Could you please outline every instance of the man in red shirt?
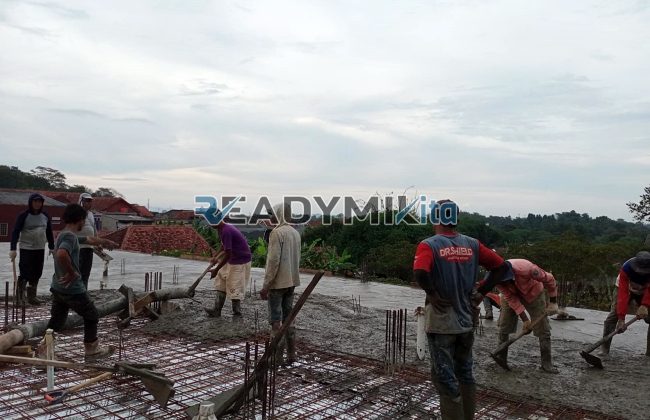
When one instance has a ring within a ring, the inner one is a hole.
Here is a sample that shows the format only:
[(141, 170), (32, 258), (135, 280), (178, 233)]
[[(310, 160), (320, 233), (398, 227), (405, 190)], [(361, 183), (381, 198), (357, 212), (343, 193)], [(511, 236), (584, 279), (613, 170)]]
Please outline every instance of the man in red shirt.
[[(483, 298), (508, 271), (508, 267), (500, 256), (481, 244), (478, 240), (455, 232), (456, 224), (449, 223), (445, 225), (438, 223), (434, 225), (435, 235), (423, 240), (417, 248), (413, 267), (415, 279), (426, 294), (425, 319), (425, 327), (431, 358), (431, 372), (433, 383), (439, 394), (442, 419), (473, 419), (476, 408), (476, 386), (472, 371), (473, 367), (472, 351), (474, 340), (474, 317)], [(489, 270), (496, 270), (491, 281), (481, 286), (478, 291), (474, 290), (479, 264)], [(451, 202), (458, 216), (458, 206), (449, 200), (438, 201), (438, 205)]]
[[(556, 282), (552, 274), (548, 273), (528, 260), (522, 259), (511, 259), (506, 261), (512, 268), (512, 275), (496, 286), (502, 296), (500, 316), (498, 321), (499, 333), (499, 345), (511, 339), (509, 335), (516, 332), (519, 317), (523, 323), (522, 331), (526, 334), (532, 332), (539, 339), (541, 355), (542, 369), (550, 373), (559, 373), (552, 363), (551, 352), (551, 326), (547, 315), (553, 315), (558, 313), (557, 296), (557, 287)], [(544, 288), (548, 291), (550, 303), (547, 309)], [(531, 328), (532, 320), (536, 320), (543, 316), (544, 319)], [(507, 349), (499, 354), (502, 359), (507, 360)], [(531, 320), (526, 314), (527, 310), (530, 314)]]

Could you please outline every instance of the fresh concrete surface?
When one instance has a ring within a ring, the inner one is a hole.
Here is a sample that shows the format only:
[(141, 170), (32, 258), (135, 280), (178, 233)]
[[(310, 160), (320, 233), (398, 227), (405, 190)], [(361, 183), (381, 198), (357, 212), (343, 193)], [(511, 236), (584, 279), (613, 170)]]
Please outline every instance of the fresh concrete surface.
[[(108, 252), (114, 259), (109, 263), (108, 277), (102, 277), (103, 261), (95, 255), (89, 285), (91, 289), (99, 289), (101, 280), (105, 281), (108, 289), (116, 289), (125, 284), (137, 291), (144, 290), (145, 272), (163, 272), (163, 287), (172, 285), (172, 277), (174, 266), (179, 268), (179, 286), (189, 286), (200, 276), (207, 266), (208, 262), (114, 250)], [(363, 283), (358, 279), (325, 276), (320, 281), (314, 292), (334, 297), (349, 298), (352, 306), (352, 296), (360, 297), (362, 306), (383, 309), (392, 309), (407, 308), (411, 311), (424, 304), (424, 294), (418, 287), (401, 286), (371, 282)], [(589, 344), (593, 343), (602, 337), (602, 326), (608, 312), (576, 308), (566, 308), (570, 314), (586, 320), (582, 321), (551, 321), (553, 338), (569, 340)], [(645, 350), (647, 326), (644, 321), (638, 321), (630, 327), (624, 336), (614, 338), (614, 347), (619, 348), (624, 347), (633, 352)], [(9, 250), (9, 243), (0, 243), (0, 284), (13, 281), (12, 266), (8, 256)], [(49, 293), (49, 288), (54, 270), (52, 257), (46, 258), (43, 274), (38, 289), (39, 295)], [(264, 269), (254, 267), (251, 271), (251, 287), (259, 291), (263, 283)], [(207, 274), (197, 289), (202, 290), (213, 290), (213, 282)], [(301, 286), (297, 288), (298, 292), (303, 291), (312, 278), (313, 274), (301, 274)], [(125, 261), (125, 275), (120, 274), (121, 260)], [(483, 322), (496, 324), (499, 311), (495, 307), (495, 320)], [(15, 267), (18, 271), (18, 257)], [(4, 286), (0, 293), (4, 296)]]

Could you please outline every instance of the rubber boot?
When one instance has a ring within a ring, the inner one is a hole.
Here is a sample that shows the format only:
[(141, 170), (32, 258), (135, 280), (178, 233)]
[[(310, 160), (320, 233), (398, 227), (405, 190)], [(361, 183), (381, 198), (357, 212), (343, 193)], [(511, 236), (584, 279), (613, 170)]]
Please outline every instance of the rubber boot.
[(23, 306), (23, 302), (24, 302), (26, 306), (30, 306), (27, 301), (26, 294), (27, 281), (21, 280), (19, 279), (16, 286), (16, 304), (19, 308)]
[(93, 342), (89, 343), (84, 342), (85, 352), (85, 361), (87, 362), (106, 358), (112, 356), (116, 350), (114, 346), (100, 347), (99, 344), (99, 339), (97, 339)]
[(556, 374), (560, 372), (554, 367), (552, 363), (551, 350), (551, 341), (550, 337), (539, 337), (541, 356), (542, 368), (545, 372)]
[(242, 317), (241, 308), (241, 300), (237, 299), (236, 300), (232, 300), (232, 303), (233, 317), (236, 318)]
[(462, 400), (464, 420), (473, 420), (476, 410), (476, 392), (477, 388), (475, 384), (467, 384), (459, 382), (458, 387)]
[(26, 291), (27, 299), (28, 303), (35, 306), (39, 306), (44, 303), (44, 302), (38, 299), (36, 295), (37, 295), (37, 288), (30, 285), (26, 287)]
[(648, 327), (647, 338), (646, 351), (645, 356), (650, 356), (650, 324)]
[(493, 314), (491, 300), (488, 298), (484, 298), (483, 303), (484, 308), (486, 313), (484, 319), (489, 320), (493, 320)]
[[(277, 366), (284, 366), (284, 360), (283, 358), (286, 338), (286, 334), (280, 341), (277, 346), (274, 353), (275, 360), (272, 355), (269, 359), (269, 365), (274, 365), (274, 361)], [(270, 339), (271, 343), (279, 331), (271, 330)]]
[[(601, 346), (600, 357), (609, 357), (612, 339), (605, 341)], [(616, 328), (616, 322), (612, 323), (608, 323), (604, 323), (603, 336), (604, 337), (612, 333)]]
[(434, 386), (438, 392), (440, 401), (440, 411), (442, 420), (465, 420), (462, 397), (460, 395), (454, 398), (448, 395), (446, 391), (441, 386), (441, 385), (434, 381)]
[(212, 309), (204, 308), (204, 310), (208, 313), (210, 317), (221, 317), (221, 312), (226, 300), (226, 293), (221, 291), (217, 291), (216, 297), (215, 300), (215, 307)]
[[(509, 334), (499, 334), (499, 346), (504, 343), (508, 341), (510, 339)], [(506, 348), (506, 349), (497, 354), (497, 355), (507, 363), (508, 355), (508, 348)]]
[(287, 359), (287, 365), (291, 365), (296, 362), (297, 358), (296, 359), (295, 346), (295, 337), (296, 333), (293, 325), (287, 328), (286, 335)]

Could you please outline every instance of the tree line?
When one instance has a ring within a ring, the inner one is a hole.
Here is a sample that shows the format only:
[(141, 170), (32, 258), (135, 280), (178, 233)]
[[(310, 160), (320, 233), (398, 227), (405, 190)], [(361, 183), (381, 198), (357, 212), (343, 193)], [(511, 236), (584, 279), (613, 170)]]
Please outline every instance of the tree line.
[(61, 191), (68, 192), (89, 193), (94, 197), (124, 197), (119, 192), (112, 188), (104, 187), (98, 188), (94, 190), (84, 185), (68, 185), (66, 177), (63, 173), (58, 170), (48, 167), (38, 166), (28, 172), (24, 172), (15, 166), (0, 165), (0, 188), (22, 189), (46, 191)]

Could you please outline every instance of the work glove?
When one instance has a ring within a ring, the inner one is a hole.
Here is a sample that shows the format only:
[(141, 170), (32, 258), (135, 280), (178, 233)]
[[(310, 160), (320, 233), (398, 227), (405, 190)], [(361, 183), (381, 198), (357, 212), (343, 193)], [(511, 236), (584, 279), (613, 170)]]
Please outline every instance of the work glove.
[(637, 316), (641, 318), (646, 319), (648, 316), (648, 307), (647, 307), (644, 305), (640, 305), (636, 313)]
[(16, 261), (15, 260), (17, 255), (17, 251), (13, 250), (12, 249), (9, 253), (9, 256), (12, 262)]
[(559, 309), (557, 315), (558, 313), (558, 317), (564, 318), (568, 317), (568, 314), (565, 309)]
[(625, 320), (623, 319), (619, 319), (616, 325), (616, 330), (618, 330), (620, 329), (619, 333), (623, 333), (627, 328), (625, 326)]
[(531, 333), (532, 332), (532, 328), (531, 326), (532, 322), (529, 320), (525, 321), (523, 323), (522, 331), (524, 335), (527, 335)]
[(551, 316), (556, 314), (559, 312), (558, 305), (557, 303), (550, 302), (547, 308), (547, 312), (548, 316)]

